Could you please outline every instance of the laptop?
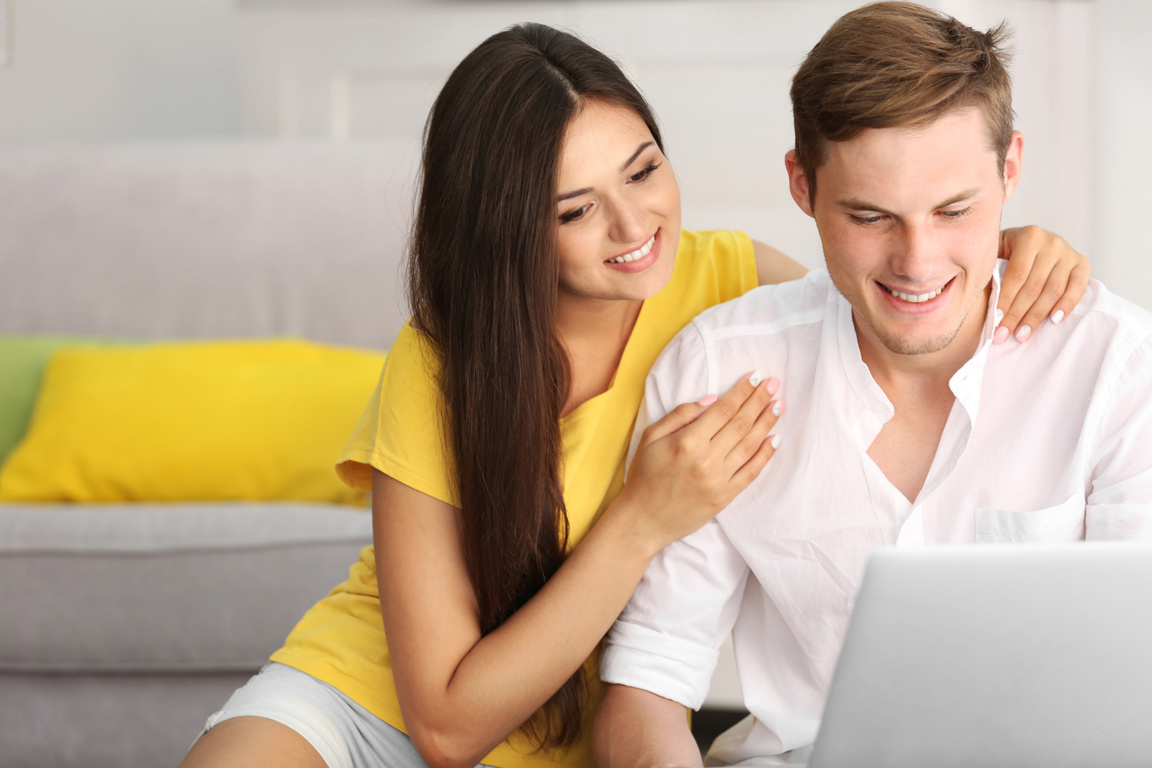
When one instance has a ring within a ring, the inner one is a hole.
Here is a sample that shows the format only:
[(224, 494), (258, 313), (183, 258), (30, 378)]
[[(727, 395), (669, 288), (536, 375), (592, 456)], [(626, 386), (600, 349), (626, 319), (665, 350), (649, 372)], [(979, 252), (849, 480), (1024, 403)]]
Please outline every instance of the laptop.
[(1152, 545), (1142, 543), (1084, 542), (1059, 544), (997, 544), (878, 550), (869, 561), (837, 666), (809, 768), (940, 768), (986, 766), (1029, 768), (1152, 766)]

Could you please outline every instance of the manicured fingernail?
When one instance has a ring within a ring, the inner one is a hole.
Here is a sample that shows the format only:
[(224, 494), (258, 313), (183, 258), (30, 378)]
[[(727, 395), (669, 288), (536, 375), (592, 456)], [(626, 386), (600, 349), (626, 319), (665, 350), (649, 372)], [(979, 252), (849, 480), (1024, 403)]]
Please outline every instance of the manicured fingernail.
[(783, 410), (784, 405), (782, 401), (777, 401), (772, 404), (771, 411), (775, 416), (780, 416)]
[(749, 379), (750, 384), (754, 387), (758, 386), (762, 379), (762, 375), (759, 371), (755, 371), (750, 374)]
[(770, 396), (775, 394), (778, 390), (780, 386), (780, 381), (774, 377), (770, 377), (766, 383), (766, 389)]
[(780, 441), (780, 435), (772, 435), (769, 439), (771, 446), (775, 449), (779, 447)]
[(1010, 334), (1009, 329), (1005, 326), (999, 326), (996, 330), (993, 337), (993, 344), (1002, 344), (1007, 340)]
[(1051, 322), (1054, 324), (1058, 324), (1064, 319), (1065, 315), (1064, 311), (1057, 309), (1051, 316)]
[(718, 400), (718, 396), (714, 394), (710, 394), (701, 399), (697, 401), (697, 404), (702, 407), (707, 407), (714, 403)]
[(999, 325), (1004, 317), (1004, 311), (998, 307), (995, 311), (994, 322), (995, 325)]
[(1015, 337), (1019, 342), (1023, 342), (1027, 341), (1033, 331), (1029, 326), (1023, 325), (1018, 329)]

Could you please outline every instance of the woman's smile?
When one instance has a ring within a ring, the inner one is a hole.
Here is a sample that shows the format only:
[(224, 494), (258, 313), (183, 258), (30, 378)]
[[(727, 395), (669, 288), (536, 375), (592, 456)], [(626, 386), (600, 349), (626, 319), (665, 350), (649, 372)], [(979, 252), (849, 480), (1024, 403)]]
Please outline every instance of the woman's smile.
[(641, 272), (656, 263), (660, 254), (659, 244), (661, 231), (659, 230), (641, 246), (634, 250), (604, 262), (609, 267), (622, 272), (631, 273)]

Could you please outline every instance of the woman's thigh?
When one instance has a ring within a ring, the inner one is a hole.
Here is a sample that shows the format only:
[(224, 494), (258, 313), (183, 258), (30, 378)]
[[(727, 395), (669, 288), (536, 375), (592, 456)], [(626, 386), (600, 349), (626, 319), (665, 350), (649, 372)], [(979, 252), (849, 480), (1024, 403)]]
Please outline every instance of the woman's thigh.
[(325, 761), (306, 739), (294, 730), (276, 721), (258, 716), (240, 716), (220, 723), (204, 733), (197, 740), (179, 768), (221, 768), (225, 766), (249, 766), (276, 765), (285, 768), (327, 768)]
[(293, 668), (278, 664), (270, 664), (234, 693), (221, 710), (210, 717), (204, 731), (180, 768), (201, 768), (268, 764), (293, 768), (376, 768), (383, 765), (393, 768), (427, 768), (407, 735), (372, 714), (337, 689)]

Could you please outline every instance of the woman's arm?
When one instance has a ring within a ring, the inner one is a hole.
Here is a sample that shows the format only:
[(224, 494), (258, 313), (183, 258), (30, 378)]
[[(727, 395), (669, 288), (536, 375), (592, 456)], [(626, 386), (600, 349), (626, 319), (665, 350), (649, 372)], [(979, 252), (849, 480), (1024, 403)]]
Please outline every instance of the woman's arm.
[(755, 477), (774, 451), (766, 437), (775, 422), (766, 385), (754, 386), (746, 378), (712, 405), (684, 404), (646, 430), (623, 490), (548, 583), (513, 616), (489, 634), (481, 636), (477, 609), (459, 540), (458, 510), (376, 471), (373, 486), (374, 537), (381, 607), (398, 696), (408, 732), (421, 756), (433, 768), (473, 766), (532, 715), (581, 666), (623, 608), (652, 557), (667, 544), (702, 525)]
[(757, 269), (758, 285), (777, 284), (802, 277), (808, 272), (807, 268), (777, 249), (758, 241), (752, 240)]
[[(998, 308), (1004, 315), (994, 336), (995, 343), (1002, 343), (1014, 334), (1018, 341), (1025, 342), (1048, 316), (1057, 324), (1075, 307), (1086, 289), (1090, 275), (1090, 262), (1060, 237), (1035, 226), (1005, 229), (1001, 232), (999, 257), (1009, 260), (1001, 285)], [(807, 272), (805, 267), (775, 248), (753, 240), (759, 285), (776, 284), (801, 277)]]

